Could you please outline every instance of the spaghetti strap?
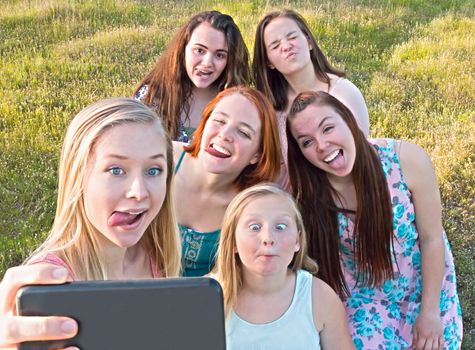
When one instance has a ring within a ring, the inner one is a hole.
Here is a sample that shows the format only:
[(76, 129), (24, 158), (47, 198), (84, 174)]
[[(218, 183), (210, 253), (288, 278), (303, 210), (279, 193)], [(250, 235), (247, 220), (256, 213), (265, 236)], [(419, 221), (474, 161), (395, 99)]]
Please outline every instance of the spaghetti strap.
[(179, 169), (183, 159), (186, 152), (184, 151), (182, 151), (182, 152), (179, 159), (177, 164), (176, 165), (174, 173), (175, 171), (175, 175), (177, 173)]

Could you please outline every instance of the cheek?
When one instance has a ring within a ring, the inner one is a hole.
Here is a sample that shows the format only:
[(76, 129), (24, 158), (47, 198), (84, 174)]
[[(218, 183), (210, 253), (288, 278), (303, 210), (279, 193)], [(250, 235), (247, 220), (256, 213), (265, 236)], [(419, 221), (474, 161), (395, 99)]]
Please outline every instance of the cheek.
[(224, 60), (219, 60), (217, 64), (217, 68), (218, 68), (217, 70), (220, 75), (225, 69), (227, 65), (227, 59), (222, 59)]
[(255, 240), (247, 235), (240, 235), (236, 232), (236, 249), (238, 253), (241, 257), (244, 257), (251, 253), (254, 249), (255, 245)]
[(269, 63), (274, 64), (275, 64), (276, 60), (276, 53), (273, 52), (275, 51), (269, 51), (265, 52), (267, 53), (267, 59)]
[(300, 148), (301, 151), (303, 156), (309, 161), (313, 164), (314, 163), (312, 159), (314, 155), (314, 152), (312, 152), (310, 147), (308, 148)]
[(153, 202), (155, 206), (155, 209), (157, 212), (160, 211), (167, 193), (166, 178), (165, 173), (164, 176), (159, 180), (161, 181), (157, 181), (150, 186), (150, 190), (152, 195)]
[(184, 57), (185, 62), (184, 63), (187, 71), (189, 72), (189, 71), (192, 67), (194, 64), (195, 59), (193, 54), (192, 53), (192, 52), (187, 49), (185, 51), (185, 59)]

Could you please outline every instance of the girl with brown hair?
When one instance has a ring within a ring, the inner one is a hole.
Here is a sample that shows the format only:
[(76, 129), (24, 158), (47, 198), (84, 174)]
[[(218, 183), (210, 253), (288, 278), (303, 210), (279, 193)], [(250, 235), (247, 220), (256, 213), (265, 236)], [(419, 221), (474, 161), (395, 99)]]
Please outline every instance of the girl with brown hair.
[(374, 349), (379, 347), (396, 349), (412, 347), (416, 349), (459, 349), (462, 338), (462, 328), (460, 307), (456, 289), (454, 262), (442, 225), (440, 196), (434, 170), (427, 154), (418, 146), (408, 142), (389, 139), (366, 139), (350, 110), (336, 98), (324, 92), (305, 92), (298, 95), (291, 106), (288, 118), (289, 166), (291, 184), (307, 229), (310, 255), (320, 263), (320, 277), (338, 292), (344, 301), (351, 333), (357, 349)]
[(298, 93), (305, 91), (324, 91), (336, 97), (350, 109), (355, 117), (359, 126), (366, 136), (369, 132), (369, 119), (367, 107), (361, 92), (352, 82), (345, 78), (345, 74), (331, 65), (318, 45), (304, 18), (293, 10), (272, 11), (265, 15), (259, 23), (256, 30), (252, 70), (257, 89), (265, 94), (272, 102), (277, 114), (282, 146), (283, 161), (281, 175), (279, 182), (283, 187), (289, 189), (286, 161), (287, 157), (287, 145), (285, 135), (285, 120), (290, 107), (290, 103)]
[(249, 67), (249, 57), (247, 49), (239, 29), (230, 16), (216, 11), (205, 11), (197, 14), (190, 18), (178, 31), (156, 63), (154, 67), (140, 82), (134, 94), (135, 98), (155, 109), (161, 118), (172, 139), (188, 143), (194, 130), (199, 124), (203, 110), (207, 103), (213, 99), (217, 93), (228, 87), (249, 83), (250, 78)]

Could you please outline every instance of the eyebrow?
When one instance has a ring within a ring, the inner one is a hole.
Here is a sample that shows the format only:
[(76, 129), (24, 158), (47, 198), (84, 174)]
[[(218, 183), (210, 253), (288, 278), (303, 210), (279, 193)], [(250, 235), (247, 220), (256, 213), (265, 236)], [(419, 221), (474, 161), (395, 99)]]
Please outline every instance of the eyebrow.
[[(324, 117), (318, 125), (317, 128), (319, 128), (323, 125), (326, 120), (332, 118), (332, 116), (327, 116), (325, 117)], [(299, 139), (303, 138), (308, 136), (305, 134), (301, 135), (300, 135), (296, 138)]]
[[(203, 47), (201, 48), (210, 49), (207, 46), (200, 43), (195, 43), (192, 45), (196, 46)], [(228, 50), (224, 49), (219, 49), (215, 51), (219, 52), (223, 52), (228, 53)]]
[[(269, 47), (279, 42), (282, 39), (277, 39), (273, 41), (268, 45), (266, 46)], [(288, 37), (296, 33), (297, 31), (295, 30), (293, 30), (289, 32), (284, 36), (287, 37)]]
[[(256, 133), (255, 129), (249, 124), (241, 121), (239, 124), (244, 126), (251, 130), (254, 134)], [(226, 113), (221, 111), (216, 111), (215, 109), (214, 113), (217, 114), (219, 114), (229, 118), (230, 117), (229, 114)]]
[[(130, 158), (128, 157), (123, 155), (117, 154), (108, 154), (104, 157), (109, 158), (114, 158), (122, 160), (126, 160)], [(149, 157), (151, 159), (157, 159), (161, 158), (165, 159), (165, 155), (161, 153), (157, 154), (156, 154)]]

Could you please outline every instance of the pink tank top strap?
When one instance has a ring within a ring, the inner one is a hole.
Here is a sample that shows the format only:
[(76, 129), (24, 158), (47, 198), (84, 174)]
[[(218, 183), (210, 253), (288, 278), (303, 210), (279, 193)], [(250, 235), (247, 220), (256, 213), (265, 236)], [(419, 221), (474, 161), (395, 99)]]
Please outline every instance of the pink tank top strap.
[(39, 256), (28, 263), (31, 264), (46, 263), (50, 264), (63, 267), (68, 271), (70, 277), (73, 281), (77, 281), (77, 278), (74, 272), (69, 265), (60, 258), (54, 254), (52, 253), (47, 253)]

